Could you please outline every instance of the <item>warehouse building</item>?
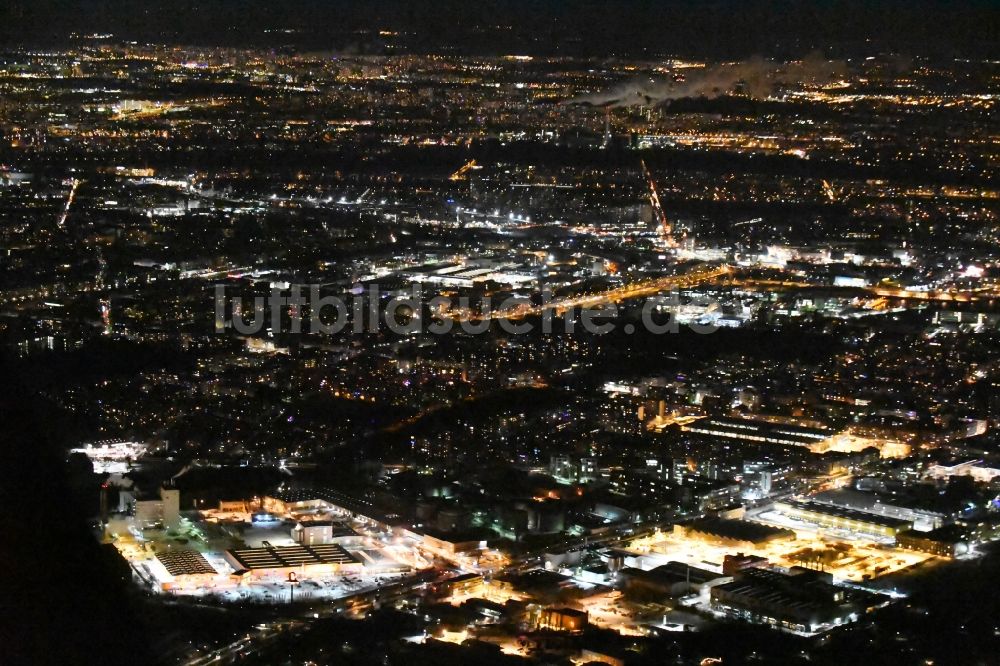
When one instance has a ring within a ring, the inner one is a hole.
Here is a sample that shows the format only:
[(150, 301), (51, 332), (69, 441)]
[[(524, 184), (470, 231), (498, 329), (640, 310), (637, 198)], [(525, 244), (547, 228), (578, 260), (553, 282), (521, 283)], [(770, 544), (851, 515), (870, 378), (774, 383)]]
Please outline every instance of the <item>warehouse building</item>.
[(748, 550), (761, 545), (775, 541), (795, 538), (795, 533), (789, 529), (779, 528), (740, 520), (721, 518), (705, 518), (683, 523), (675, 524), (673, 529), (675, 535), (687, 538), (696, 538), (706, 541)]
[(359, 521), (385, 531), (389, 531), (402, 526), (404, 522), (399, 515), (383, 512), (365, 498), (353, 497), (329, 488), (314, 488), (312, 489), (284, 489), (269, 494), (263, 498), (263, 505), (266, 510), (279, 515), (296, 518), (331, 512)]
[(684, 431), (717, 437), (760, 443), (812, 448), (828, 443), (837, 433), (831, 429), (815, 428), (751, 419), (725, 418), (708, 418), (681, 427)]
[(625, 589), (630, 593), (643, 595), (647, 594), (672, 598), (678, 598), (691, 594), (702, 594), (715, 585), (731, 582), (733, 578), (703, 569), (690, 566), (684, 563), (673, 561), (646, 571), (634, 568), (625, 568), (620, 573)]
[(843, 530), (880, 537), (895, 539), (896, 535), (905, 530), (913, 529), (913, 522), (906, 520), (825, 504), (810, 500), (788, 500), (776, 502), (774, 506), (776, 510), (789, 517), (826, 528)]
[(845, 488), (817, 493), (812, 499), (826, 504), (913, 522), (915, 529), (927, 531), (941, 527), (959, 516), (928, 508), (914, 500), (901, 495), (891, 495)]
[(759, 568), (751, 568), (738, 573), (732, 582), (713, 587), (710, 592), (713, 608), (731, 617), (771, 626), (795, 633), (816, 634), (856, 621), (866, 614), (889, 603), (890, 597), (853, 588), (845, 588), (832, 584), (832, 575), (794, 566), (787, 574)]

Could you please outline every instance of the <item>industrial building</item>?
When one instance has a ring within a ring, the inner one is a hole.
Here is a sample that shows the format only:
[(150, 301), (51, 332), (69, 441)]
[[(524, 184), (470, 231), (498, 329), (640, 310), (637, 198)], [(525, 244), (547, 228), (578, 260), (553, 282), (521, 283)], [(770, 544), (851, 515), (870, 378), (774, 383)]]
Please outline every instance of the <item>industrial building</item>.
[(499, 261), (487, 258), (479, 258), (456, 262), (445, 262), (421, 265), (403, 272), (403, 274), (414, 282), (425, 283), (447, 287), (471, 288), (478, 283), (491, 282), (509, 285), (515, 287), (535, 282), (537, 278), (532, 268), (519, 262)]
[(722, 569), (724, 574), (728, 576), (735, 576), (738, 572), (753, 568), (767, 568), (769, 565), (769, 560), (763, 557), (751, 554), (745, 554), (740, 552), (733, 555), (729, 554), (724, 557)]
[(481, 574), (469, 572), (471, 573), (460, 574), (443, 581), (437, 585), (437, 591), (443, 596), (449, 596), (459, 594), (465, 594), (469, 595), (477, 593), (481, 590), (484, 584), (484, 580)]
[(722, 417), (699, 420), (682, 426), (683, 431), (711, 436), (757, 443), (806, 448), (815, 453), (837, 452), (846, 453), (857, 453), (869, 448), (877, 449), (882, 457), (905, 457), (911, 449), (907, 444), (894, 440), (861, 436), (850, 428), (838, 431), (825, 427), (813, 427), (791, 423), (786, 420), (772, 420), (744, 418), (727, 418)]
[(562, 631), (570, 631), (574, 632), (581, 631), (587, 627), (588, 623), (588, 612), (569, 608), (545, 608), (541, 613), (539, 620), (539, 626), (543, 628)]
[(958, 516), (921, 506), (906, 497), (897, 495), (887, 496), (880, 493), (846, 488), (826, 491), (813, 495), (811, 499), (829, 505), (909, 521), (919, 530), (930, 530), (940, 527)]
[(493, 534), (486, 530), (472, 528), (461, 532), (446, 532), (424, 529), (420, 531), (405, 530), (401, 533), (422, 542), (423, 546), (438, 554), (453, 556), (460, 553), (469, 553), (487, 549), (487, 539)]
[(837, 529), (894, 539), (898, 533), (913, 528), (913, 522), (906, 520), (825, 504), (810, 500), (788, 500), (775, 503), (774, 509), (791, 518), (814, 524), (824, 528)]
[(710, 592), (713, 608), (731, 617), (769, 625), (791, 632), (814, 634), (854, 621), (889, 602), (889, 597), (860, 590), (833, 585), (831, 574), (794, 566), (787, 574), (765, 569), (751, 568), (737, 573), (734, 581), (713, 587)]
[(911, 530), (900, 533), (897, 537), (897, 543), (900, 547), (950, 558), (958, 557), (969, 553), (974, 545), (997, 540), (1000, 536), (1000, 520), (991, 517), (983, 520), (963, 520), (926, 532)]
[(953, 558), (968, 553), (969, 545), (960, 527), (953, 524), (930, 531), (924, 532), (913, 530), (907, 530), (897, 535), (897, 543), (899, 547), (949, 558)]
[(679, 562), (674, 561), (654, 568), (648, 571), (634, 568), (625, 568), (620, 573), (626, 590), (631, 593), (646, 593), (673, 598), (677, 598), (690, 594), (699, 594), (715, 585), (731, 582), (733, 578)]
[(762, 443), (810, 448), (825, 443), (836, 435), (835, 431), (823, 428), (812, 428), (752, 419), (720, 418), (710, 418), (697, 421), (681, 427), (684, 431), (711, 436)]
[(758, 546), (775, 541), (795, 538), (795, 533), (789, 529), (779, 528), (745, 521), (722, 518), (705, 518), (683, 523), (675, 524), (673, 530), (675, 535), (682, 537), (692, 537), (737, 548), (750, 550)]

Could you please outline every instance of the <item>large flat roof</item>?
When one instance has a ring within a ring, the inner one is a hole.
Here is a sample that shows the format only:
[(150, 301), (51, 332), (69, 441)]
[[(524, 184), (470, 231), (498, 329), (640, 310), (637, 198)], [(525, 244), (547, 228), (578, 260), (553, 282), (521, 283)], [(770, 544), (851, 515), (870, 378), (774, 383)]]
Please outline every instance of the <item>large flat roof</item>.
[(821, 503), (813, 500), (784, 500), (775, 504), (785, 504), (795, 509), (863, 523), (867, 523), (880, 526), (899, 529), (908, 527), (912, 527), (912, 521), (905, 520), (848, 508)]
[(353, 497), (330, 488), (303, 488), (278, 490), (267, 494), (267, 496), (285, 503), (300, 503), (316, 501), (322, 501), (328, 504), (338, 506), (351, 512), (377, 520), (391, 526), (405, 523), (399, 515), (385, 512), (377, 508), (369, 501), (363, 498)]
[(832, 437), (836, 431), (824, 428), (815, 428), (751, 419), (743, 419), (719, 417), (700, 420), (681, 427), (683, 430), (694, 433), (788, 445), (809, 446)]
[(681, 582), (686, 582), (694, 584), (703, 584), (710, 581), (727, 577), (723, 574), (719, 574), (676, 561), (672, 561), (647, 571), (635, 568), (627, 568), (622, 570), (630, 576), (638, 579), (665, 584), (673, 584)]
[(317, 545), (302, 545), (278, 547), (265, 547), (227, 550), (227, 553), (245, 569), (250, 570), (276, 568), (287, 568), (305, 565), (328, 564), (344, 564), (359, 563), (360, 561), (349, 553), (341, 546), (337, 544), (321, 544)]
[(886, 508), (901, 508), (935, 515), (944, 516), (944, 512), (925, 507), (926, 503), (904, 495), (891, 495), (857, 490), (852, 488), (840, 488), (821, 492), (811, 496), (816, 501), (826, 504), (867, 512), (878, 512)]
[(731, 539), (755, 543), (764, 542), (772, 539), (794, 537), (794, 532), (789, 529), (775, 527), (741, 520), (720, 518), (713, 517), (694, 520), (684, 526), (699, 533), (713, 536), (719, 538)]
[[(812, 578), (811, 574), (786, 574), (764, 569), (750, 569), (740, 573), (734, 581), (716, 587), (719, 591), (737, 596), (744, 602), (755, 602), (789, 614), (836, 612), (842, 612), (858, 605), (865, 607), (883, 603), (890, 598), (880, 594), (858, 589), (838, 586), (820, 579)], [(832, 591), (841, 592), (841, 601), (835, 600)]]
[(203, 574), (214, 574), (218, 573), (207, 561), (201, 553), (191, 550), (172, 550), (157, 553), (156, 558), (164, 567), (171, 576)]

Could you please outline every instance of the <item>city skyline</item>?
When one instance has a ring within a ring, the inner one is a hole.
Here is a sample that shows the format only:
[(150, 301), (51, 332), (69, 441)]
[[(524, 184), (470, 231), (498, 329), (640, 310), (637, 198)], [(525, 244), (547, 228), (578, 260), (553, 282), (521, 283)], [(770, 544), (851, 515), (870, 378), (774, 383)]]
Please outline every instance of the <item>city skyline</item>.
[(992, 664), (1000, 645), (996, 594), (1000, 532), (1000, 14), (991, 3), (486, 2), (44, 2), (0, 7), (0, 408), (3, 460), (4, 663), (257, 664)]

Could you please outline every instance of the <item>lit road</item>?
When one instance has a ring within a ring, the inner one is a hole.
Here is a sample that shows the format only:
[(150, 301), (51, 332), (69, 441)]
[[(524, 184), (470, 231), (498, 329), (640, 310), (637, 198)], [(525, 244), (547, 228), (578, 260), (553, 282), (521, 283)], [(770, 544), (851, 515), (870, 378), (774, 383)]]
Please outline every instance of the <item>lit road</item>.
[(675, 247), (676, 243), (673, 238), (672, 233), (672, 228), (661, 205), (655, 181), (644, 160), (640, 159), (641, 167), (648, 184), (650, 204), (661, 230), (664, 240), (668, 247)]
[(684, 274), (667, 276), (641, 281), (595, 294), (585, 294), (558, 299), (537, 305), (520, 304), (512, 308), (479, 314), (466, 310), (452, 309), (439, 312), (440, 316), (459, 321), (481, 321), (489, 319), (521, 319), (527, 317), (540, 315), (550, 310), (558, 314), (577, 308), (591, 308), (632, 299), (654, 295), (661, 292), (679, 288), (690, 288), (717, 280), (729, 274), (731, 269), (727, 266), (700, 269)]
[(78, 189), (82, 182), (81, 180), (74, 178), (71, 182), (71, 187), (62, 213), (58, 223), (58, 227), (64, 227), (76, 195)]
[(953, 302), (970, 302), (1000, 297), (1000, 291), (986, 288), (975, 290), (944, 290), (916, 291), (899, 288), (882, 286), (860, 287), (841, 287), (790, 280), (744, 279), (735, 279), (726, 283), (727, 286), (742, 287), (774, 291), (785, 289), (832, 289), (858, 292), (880, 297), (913, 300)]

